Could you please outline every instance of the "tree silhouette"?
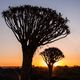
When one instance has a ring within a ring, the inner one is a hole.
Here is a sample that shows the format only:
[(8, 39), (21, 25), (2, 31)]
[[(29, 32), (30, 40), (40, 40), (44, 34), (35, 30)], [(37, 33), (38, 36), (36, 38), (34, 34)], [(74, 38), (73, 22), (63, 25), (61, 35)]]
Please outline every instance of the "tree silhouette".
[(21, 76), (22, 80), (28, 80), (30, 78), (30, 74), (31, 70), (32, 60), (34, 53), (38, 46), (39, 47), (40, 45), (44, 45), (50, 43), (51, 43), (67, 36), (70, 32), (69, 27), (67, 25), (68, 20), (67, 18), (63, 18), (61, 14), (62, 13), (57, 13), (56, 10), (48, 9), (50, 8), (44, 8), (35, 6), (27, 5), (23, 5), (25, 6), (9, 7), (9, 9), (2, 12), (2, 14), (8, 27), (12, 30), (17, 39), (21, 44), (23, 53), (23, 57), (22, 70), (22, 74)]
[(53, 77), (52, 76), (52, 72), (53, 64), (63, 58), (64, 58), (64, 56), (61, 50), (57, 49), (59, 48), (52, 47), (52, 48), (45, 49), (44, 51), (39, 54), (43, 57), (43, 58), (47, 65), (49, 70), (49, 78)]

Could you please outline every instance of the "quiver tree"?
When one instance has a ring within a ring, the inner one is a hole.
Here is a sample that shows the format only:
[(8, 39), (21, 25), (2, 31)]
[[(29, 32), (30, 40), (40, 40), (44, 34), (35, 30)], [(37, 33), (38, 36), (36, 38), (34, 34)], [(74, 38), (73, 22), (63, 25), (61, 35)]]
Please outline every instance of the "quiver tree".
[(2, 14), (7, 25), (13, 32), (19, 42), (21, 43), (23, 55), (22, 71), (21, 79), (22, 77), (22, 80), (28, 80), (31, 68), (32, 62), (32, 58), (34, 54), (34, 53), (38, 46), (47, 44), (58, 40), (67, 36), (70, 32), (69, 28), (66, 23), (68, 22), (67, 18), (63, 18), (61, 14), (62, 13), (58, 13), (54, 10), (47, 8), (37, 7), (35, 6), (25, 5), (23, 6), (11, 7), (10, 6), (8, 10), (2, 12)]
[(53, 64), (58, 61), (62, 59), (63, 57), (64, 59), (64, 56), (61, 50), (57, 49), (59, 48), (52, 47), (52, 48), (45, 49), (44, 51), (39, 54), (43, 57), (43, 58), (47, 65), (49, 70), (49, 78), (53, 77), (52, 76), (52, 72)]

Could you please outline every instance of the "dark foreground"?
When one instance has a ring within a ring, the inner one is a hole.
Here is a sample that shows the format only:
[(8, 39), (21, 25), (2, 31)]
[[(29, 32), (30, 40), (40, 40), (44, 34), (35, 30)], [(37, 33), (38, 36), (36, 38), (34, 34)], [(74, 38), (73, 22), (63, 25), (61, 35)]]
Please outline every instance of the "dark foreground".
[[(55, 68), (53, 74), (54, 72), (54, 74), (50, 80), (80, 80), (80, 67), (78, 66), (73, 67), (69, 67), (65, 66), (66, 67), (57, 67)], [(14, 67), (16, 68), (0, 68), (0, 80), (20, 80), (20, 75), (19, 77), (20, 73), (20, 68), (16, 67), (18, 68)], [(32, 71), (31, 80), (49, 80), (48, 73), (48, 72), (47, 68), (37, 67), (33, 67)]]

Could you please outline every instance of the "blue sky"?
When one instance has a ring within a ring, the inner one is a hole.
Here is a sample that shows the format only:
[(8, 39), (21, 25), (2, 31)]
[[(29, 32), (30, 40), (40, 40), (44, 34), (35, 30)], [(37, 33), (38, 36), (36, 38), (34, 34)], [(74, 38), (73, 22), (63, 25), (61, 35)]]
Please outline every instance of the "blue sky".
[[(9, 29), (5, 23), (3, 18), (2, 17), (1, 12), (4, 10), (8, 9), (8, 6), (17, 6), (26, 4), (27, 6), (27, 4), (37, 6), (48, 7), (54, 10), (57, 10), (57, 12), (61, 12), (63, 16), (63, 17), (67, 17), (69, 20), (68, 24), (70, 28), (71, 32), (71, 34), (67, 37), (66, 38), (53, 43), (48, 46), (54, 46), (58, 47), (63, 51), (65, 55), (65, 59), (63, 59), (63, 61), (65, 64), (65, 65), (69, 64), (74, 65), (80, 65), (80, 61), (79, 63), (80, 59), (80, 0), (0, 0), (0, 64), (3, 65), (8, 65), (11, 63), (8, 61), (12, 61), (14, 66), (15, 65), (18, 63), (20, 63), (17, 65), (21, 65), (21, 61), (22, 57), (21, 58), (22, 53), (21, 49), (20, 44), (16, 39), (14, 35), (10, 29)], [(35, 57), (37, 56), (38, 58), (38, 53)], [(16, 62), (13, 61), (17, 60), (16, 61)]]

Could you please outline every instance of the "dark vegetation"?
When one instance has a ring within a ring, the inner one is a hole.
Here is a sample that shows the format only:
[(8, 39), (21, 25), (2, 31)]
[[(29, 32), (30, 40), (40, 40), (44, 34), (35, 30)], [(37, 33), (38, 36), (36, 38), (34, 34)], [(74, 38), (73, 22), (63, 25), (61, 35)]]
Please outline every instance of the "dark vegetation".
[(12, 68), (4, 67), (2, 68), (1, 66), (0, 71), (0, 80), (19, 80), (19, 76), (20, 70), (19, 68)]
[[(53, 72), (52, 79), (49, 80), (80, 80), (80, 66), (76, 66), (72, 67), (64, 66), (65, 67), (57, 66), (59, 67), (55, 67)], [(19, 80), (19, 77), (21, 69), (19, 68), (0, 68), (0, 80)], [(32, 69), (31, 80), (48, 80), (49, 76), (48, 77), (49, 72), (48, 74), (48, 69), (47, 68), (39, 67), (34, 67), (34, 65)]]

